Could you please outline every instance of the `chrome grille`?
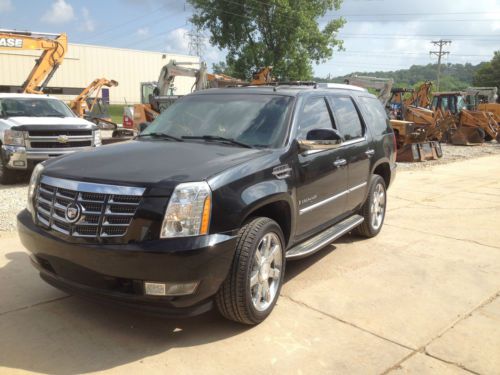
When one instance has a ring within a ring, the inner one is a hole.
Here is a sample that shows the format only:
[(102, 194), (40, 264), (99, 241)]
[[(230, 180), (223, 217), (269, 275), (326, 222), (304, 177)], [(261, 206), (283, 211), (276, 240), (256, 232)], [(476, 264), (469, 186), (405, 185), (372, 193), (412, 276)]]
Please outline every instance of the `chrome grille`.
[(29, 130), (26, 134), (25, 140), (27, 149), (46, 150), (64, 149), (66, 152), (70, 149), (88, 148), (93, 146), (93, 130), (63, 129), (46, 130), (40, 129), (42, 130)]
[[(46, 228), (54, 230), (71, 237), (87, 237), (94, 238), (121, 237), (125, 235), (141, 200), (144, 189), (140, 188), (88, 183), (42, 176), (36, 195), (36, 213), (38, 224)], [(67, 214), (68, 206), (76, 208), (79, 215), (74, 220), (70, 220)]]

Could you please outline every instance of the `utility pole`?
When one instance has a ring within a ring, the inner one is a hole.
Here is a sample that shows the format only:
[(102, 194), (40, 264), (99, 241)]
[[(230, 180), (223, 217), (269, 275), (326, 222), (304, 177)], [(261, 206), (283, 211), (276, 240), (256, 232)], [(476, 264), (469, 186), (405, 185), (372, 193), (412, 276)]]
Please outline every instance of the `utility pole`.
[(431, 43), (435, 46), (439, 47), (439, 51), (429, 51), (430, 55), (434, 55), (438, 56), (437, 80), (437, 91), (441, 90), (440, 89), (440, 83), (441, 65), (442, 57), (446, 55), (449, 55), (450, 53), (449, 51), (445, 51), (444, 52), (443, 47), (447, 45), (451, 45), (452, 41), (450, 40), (446, 40), (440, 39), (442, 40), (435, 41), (431, 41)]
[(190, 32), (186, 34), (189, 39), (189, 53), (199, 57), (201, 61), (202, 59), (203, 61), (203, 56), (205, 48), (205, 37), (202, 33), (200, 29), (198, 28), (193, 27)]

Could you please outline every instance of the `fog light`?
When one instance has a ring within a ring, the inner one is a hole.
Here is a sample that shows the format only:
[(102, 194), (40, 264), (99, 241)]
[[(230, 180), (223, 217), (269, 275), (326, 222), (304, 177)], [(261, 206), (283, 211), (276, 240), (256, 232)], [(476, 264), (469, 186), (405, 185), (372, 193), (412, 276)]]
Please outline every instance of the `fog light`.
[(144, 282), (144, 289), (146, 295), (160, 296), (175, 296), (188, 295), (194, 293), (199, 282), (181, 283), (162, 283), (148, 282)]
[(13, 160), (13, 165), (17, 167), (24, 167), (26, 165), (25, 162), (26, 161), (20, 160), (15, 160), (14, 162)]

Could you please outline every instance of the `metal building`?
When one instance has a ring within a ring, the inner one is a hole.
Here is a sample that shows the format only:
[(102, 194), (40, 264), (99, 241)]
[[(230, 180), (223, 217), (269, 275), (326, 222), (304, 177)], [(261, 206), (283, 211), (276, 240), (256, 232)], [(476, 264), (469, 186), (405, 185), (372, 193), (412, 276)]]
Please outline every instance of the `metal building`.
[[(173, 60), (180, 62), (193, 62), (198, 63), (192, 67), (199, 67), (199, 57), (193, 56), (109, 47), (70, 43), (63, 62), (49, 83), (46, 92), (69, 101), (92, 81), (97, 78), (113, 79), (119, 82), (119, 86), (109, 88), (110, 104), (132, 104), (140, 102), (140, 82), (157, 81), (162, 66)], [(0, 56), (0, 92), (17, 92), (29, 74), (41, 52), (37, 51), (1, 51)], [(190, 93), (194, 82), (194, 78), (184, 77), (177, 77), (174, 82), (174, 93), (178, 95)]]

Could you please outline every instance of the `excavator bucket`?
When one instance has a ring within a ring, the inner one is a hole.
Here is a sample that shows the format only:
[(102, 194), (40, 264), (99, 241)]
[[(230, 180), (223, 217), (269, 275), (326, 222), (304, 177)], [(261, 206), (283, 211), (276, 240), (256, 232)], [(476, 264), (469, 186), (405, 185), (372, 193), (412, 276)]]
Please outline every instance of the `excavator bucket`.
[(440, 143), (436, 141), (432, 141), (428, 142), (421, 142), (406, 144), (399, 148), (397, 154), (397, 162), (417, 162), (431, 160), (436, 160), (442, 157), (443, 155), (442, 149)]
[(478, 145), (484, 143), (485, 139), (485, 133), (483, 129), (475, 127), (470, 127), (462, 126), (453, 131), (450, 138), (452, 145)]

